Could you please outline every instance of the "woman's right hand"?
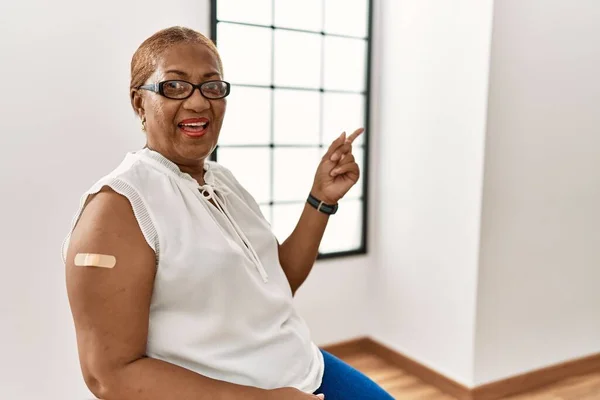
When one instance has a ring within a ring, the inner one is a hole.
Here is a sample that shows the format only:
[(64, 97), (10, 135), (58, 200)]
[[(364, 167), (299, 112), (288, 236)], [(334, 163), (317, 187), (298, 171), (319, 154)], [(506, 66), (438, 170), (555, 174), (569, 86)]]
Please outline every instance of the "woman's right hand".
[(267, 392), (268, 394), (266, 398), (268, 400), (312, 400), (325, 399), (325, 396), (322, 394), (314, 395), (305, 393), (297, 389), (289, 387), (285, 387), (287, 388), (282, 388), (270, 390)]

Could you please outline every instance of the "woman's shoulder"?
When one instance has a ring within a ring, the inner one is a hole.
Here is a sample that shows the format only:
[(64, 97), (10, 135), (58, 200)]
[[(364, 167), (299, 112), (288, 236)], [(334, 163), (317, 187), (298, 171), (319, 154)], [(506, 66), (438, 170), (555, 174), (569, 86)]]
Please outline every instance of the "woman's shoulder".
[(150, 180), (146, 179), (152, 175), (152, 171), (142, 163), (129, 155), (134, 153), (127, 153), (122, 162), (107, 174), (96, 180), (80, 197), (79, 205), (72, 219), (71, 226), (63, 245), (63, 259), (66, 254), (67, 247), (70, 241), (70, 237), (85, 210), (87, 210), (92, 201), (99, 210), (113, 210), (118, 217), (117, 220), (124, 220), (122, 213), (133, 213), (148, 243), (153, 250), (157, 251), (157, 234), (145, 200), (144, 191)]
[(103, 187), (121, 183), (136, 187), (140, 189), (148, 185), (153, 186), (158, 179), (162, 176), (158, 171), (142, 159), (136, 151), (132, 151), (126, 153), (119, 164), (103, 176), (95, 180), (86, 193), (91, 193), (96, 192)]

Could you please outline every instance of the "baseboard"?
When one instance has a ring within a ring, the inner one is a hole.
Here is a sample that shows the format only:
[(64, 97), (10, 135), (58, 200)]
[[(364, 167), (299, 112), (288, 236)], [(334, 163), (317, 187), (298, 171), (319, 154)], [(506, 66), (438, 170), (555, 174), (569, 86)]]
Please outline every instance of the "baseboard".
[(414, 376), (448, 394), (460, 400), (472, 400), (470, 389), (408, 357), (368, 337), (364, 337), (337, 344), (325, 346), (322, 349), (336, 356), (342, 358), (346, 355), (358, 351), (366, 351), (374, 354)]
[(469, 388), (449, 378), (411, 358), (404, 355), (372, 339), (368, 339), (366, 349), (414, 376), (448, 394), (460, 400), (471, 400), (471, 392)]
[(373, 341), (372, 339), (365, 337), (353, 339), (346, 341), (327, 345), (320, 347), (324, 350), (340, 358), (350, 354), (365, 350), (370, 350), (370, 345)]
[(323, 349), (339, 357), (343, 357), (358, 351), (365, 351), (373, 353), (425, 382), (454, 397), (459, 400), (497, 400), (506, 396), (520, 394), (572, 377), (600, 370), (600, 354), (574, 360), (523, 374), (473, 388), (469, 388), (410, 358), (368, 337), (363, 337), (341, 343), (324, 346)]
[(505, 379), (476, 387), (472, 390), (473, 396), (473, 400), (496, 400), (506, 396), (524, 393), (572, 377), (600, 371), (600, 354), (595, 354), (590, 356), (572, 360)]

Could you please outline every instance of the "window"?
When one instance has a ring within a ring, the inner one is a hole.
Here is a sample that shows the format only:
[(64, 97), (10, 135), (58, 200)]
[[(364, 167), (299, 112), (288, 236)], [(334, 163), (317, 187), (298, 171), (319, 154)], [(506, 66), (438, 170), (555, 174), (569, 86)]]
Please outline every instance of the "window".
[(355, 142), (354, 153), (361, 170), (361, 181), (341, 200), (338, 213), (331, 218), (319, 250), (319, 258), (365, 253), (367, 215), (370, 57), (371, 0), (212, 0), (212, 39), (216, 42), (223, 60), (225, 78), (233, 85), (218, 147), (212, 157), (229, 168), (256, 199), (279, 240), (284, 241), (292, 231), (303, 209), (319, 160), (331, 142), (344, 131), (349, 134), (359, 127), (366, 127), (366, 132)]

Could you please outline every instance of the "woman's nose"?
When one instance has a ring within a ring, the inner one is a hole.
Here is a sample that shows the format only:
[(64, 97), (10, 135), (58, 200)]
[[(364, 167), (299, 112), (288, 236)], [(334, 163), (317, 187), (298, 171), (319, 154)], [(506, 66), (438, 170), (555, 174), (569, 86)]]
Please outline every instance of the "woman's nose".
[(192, 95), (188, 98), (184, 100), (184, 107), (189, 110), (199, 112), (210, 108), (210, 101), (201, 94), (199, 88), (194, 88)]

